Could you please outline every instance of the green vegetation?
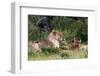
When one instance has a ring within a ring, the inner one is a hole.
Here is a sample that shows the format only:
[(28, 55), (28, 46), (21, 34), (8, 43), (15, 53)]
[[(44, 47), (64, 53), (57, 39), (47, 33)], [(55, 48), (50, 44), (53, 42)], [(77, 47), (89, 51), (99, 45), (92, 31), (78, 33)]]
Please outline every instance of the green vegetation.
[[(55, 48), (52, 48), (52, 49), (50, 48), (50, 49), (46, 49), (41, 52), (34, 53), (33, 51), (31, 51), (28, 53), (29, 56), (28, 56), (28, 60), (32, 61), (32, 60), (52, 60), (53, 59), (53, 60), (56, 60), (56, 59), (80, 59), (80, 58), (87, 58), (88, 57), (88, 52), (87, 49), (81, 50), (80, 51), (64, 50), (63, 49), (55, 49)], [(51, 50), (50, 50), (51, 49)]]
[[(67, 41), (68, 41), (74, 38), (75, 37), (79, 37), (82, 41), (83, 43), (87, 43), (88, 39), (88, 32), (87, 34), (88, 30), (88, 18), (86, 17), (74, 17), (60, 16), (51, 16), (54, 18), (50, 21), (54, 30), (58, 30), (62, 32), (63, 32), (64, 35), (63, 35), (66, 40)], [(39, 16), (29, 15), (28, 18), (28, 37), (29, 41), (32, 40), (39, 40), (40, 39), (39, 36), (40, 35), (38, 25), (39, 20), (45, 16)], [(47, 38), (48, 34), (48, 32), (42, 32), (42, 38), (45, 39)], [(59, 19), (56, 18), (59, 17)]]
[[(48, 60), (63, 59), (72, 59), (87, 58), (88, 56), (88, 49), (86, 48), (84, 48), (78, 51), (69, 50), (65, 45), (68, 45), (73, 38), (76, 37), (80, 38), (81, 40), (81, 44), (87, 46), (88, 46), (88, 18), (86, 17), (75, 17), (59, 16), (53, 16), (52, 15), (53, 19), (50, 19), (50, 23), (52, 24), (53, 30), (57, 30), (63, 33), (63, 41), (60, 42), (60, 48), (42, 48), (42, 52), (34, 52), (34, 49), (33, 51), (31, 46), (28, 46), (28, 60)], [(32, 15), (28, 15), (28, 40), (29, 42), (32, 41), (40, 40), (40, 34), (38, 24), (39, 20), (45, 16), (38, 16)], [(46, 40), (49, 34), (49, 32), (42, 32), (41, 35), (42, 33), (42, 37), (43, 41), (45, 38)]]

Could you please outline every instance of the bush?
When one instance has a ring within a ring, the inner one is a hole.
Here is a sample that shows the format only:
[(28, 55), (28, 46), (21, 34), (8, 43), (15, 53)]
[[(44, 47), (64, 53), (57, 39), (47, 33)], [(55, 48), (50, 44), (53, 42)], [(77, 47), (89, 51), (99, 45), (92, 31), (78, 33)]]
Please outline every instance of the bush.
[(58, 54), (60, 50), (59, 48), (42, 48), (42, 52), (46, 54)]

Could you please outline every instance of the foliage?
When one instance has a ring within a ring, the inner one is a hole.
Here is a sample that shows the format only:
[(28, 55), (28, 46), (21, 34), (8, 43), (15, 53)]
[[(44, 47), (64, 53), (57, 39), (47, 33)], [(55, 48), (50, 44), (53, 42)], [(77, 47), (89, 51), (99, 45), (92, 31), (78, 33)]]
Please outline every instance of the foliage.
[[(58, 30), (64, 33), (63, 34), (63, 35), (66, 40), (67, 41), (73, 39), (74, 37), (78, 37), (83, 41), (81, 42), (87, 43), (88, 37), (88, 32), (87, 34), (88, 30), (88, 18), (86, 17), (74, 17), (60, 16), (51, 16), (54, 18), (51, 20), (50, 21), (52, 25), (54, 30)], [(39, 40), (40, 39), (39, 36), (40, 35), (38, 25), (39, 20), (45, 16), (40, 16), (28, 15), (28, 35), (29, 41), (32, 40)], [(42, 38), (45, 39), (47, 38), (48, 34), (48, 32), (42, 32)]]
[(60, 50), (59, 48), (44, 48), (42, 49), (44, 53), (48, 55), (49, 54), (58, 54)]
[[(53, 28), (53, 30), (56, 30), (62, 32), (63, 36), (62, 38), (64, 39), (60, 42), (60, 48), (42, 48), (42, 52), (33, 52), (32, 47), (30, 46), (28, 46), (28, 60), (45, 60), (60, 59), (71, 59), (75, 58), (73, 59), (80, 58), (87, 58), (88, 56), (88, 52), (87, 48), (83, 49), (82, 49), (79, 51), (68, 50), (65, 45), (69, 45), (67, 44), (75, 37), (76, 37), (80, 38), (82, 42), (81, 44), (85, 44), (87, 47), (88, 39), (88, 18), (86, 17), (76, 17), (60, 16), (52, 16), (51, 15), (52, 19), (50, 19), (50, 22)], [(49, 32), (44, 32), (40, 33), (39, 30), (39, 28), (38, 24), (40, 20), (44, 17), (46, 16), (28, 15), (28, 41), (30, 42), (39, 40), (38, 41), (41, 39), (40, 36), (41, 33), (42, 37), (43, 40), (48, 38)]]

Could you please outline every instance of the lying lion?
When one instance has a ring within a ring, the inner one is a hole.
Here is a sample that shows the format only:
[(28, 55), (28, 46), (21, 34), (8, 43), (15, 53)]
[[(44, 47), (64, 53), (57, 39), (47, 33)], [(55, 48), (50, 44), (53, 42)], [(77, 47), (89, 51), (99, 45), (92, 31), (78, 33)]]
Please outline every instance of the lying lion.
[(62, 33), (57, 31), (52, 31), (49, 35), (47, 40), (35, 41), (32, 42), (32, 48), (35, 52), (40, 51), (41, 53), (42, 49), (43, 48), (51, 48), (49, 47), (55, 48), (59, 48), (59, 41), (62, 40)]

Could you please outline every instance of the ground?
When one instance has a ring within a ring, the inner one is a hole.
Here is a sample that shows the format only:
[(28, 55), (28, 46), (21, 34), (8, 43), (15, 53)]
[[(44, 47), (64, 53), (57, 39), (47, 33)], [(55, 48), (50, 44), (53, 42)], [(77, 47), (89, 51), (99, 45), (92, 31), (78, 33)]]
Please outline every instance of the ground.
[(88, 58), (88, 50), (87, 45), (83, 45), (82, 43), (81, 48), (78, 52), (78, 50), (70, 50), (62, 48), (57, 49), (59, 48), (54, 49), (56, 48), (45, 48), (41, 51), (43, 52), (34, 52), (31, 48), (30, 46), (28, 54), (28, 59), (29, 61), (38, 60), (51, 60), (64, 59), (77, 59), (84, 58)]

